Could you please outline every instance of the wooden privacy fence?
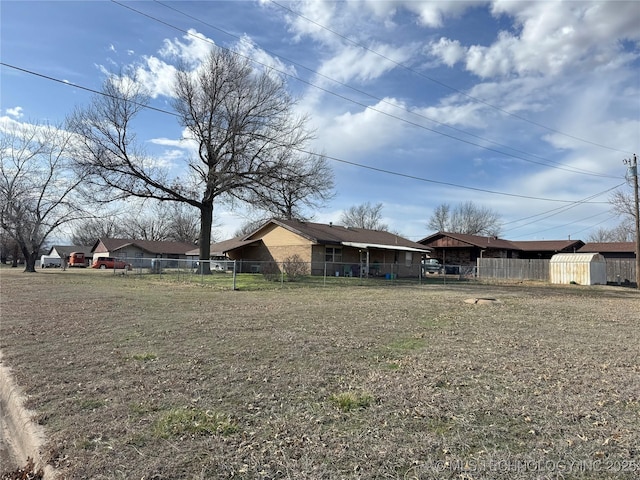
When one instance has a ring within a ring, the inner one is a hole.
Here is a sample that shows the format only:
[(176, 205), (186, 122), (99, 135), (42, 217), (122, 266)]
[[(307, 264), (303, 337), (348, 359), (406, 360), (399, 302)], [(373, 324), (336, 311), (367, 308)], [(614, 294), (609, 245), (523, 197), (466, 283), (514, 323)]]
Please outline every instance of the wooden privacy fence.
[(482, 258), (477, 260), (477, 272), (479, 278), (487, 278), (527, 280), (549, 280), (549, 260), (527, 259), (489, 258)]
[[(510, 280), (536, 280), (549, 281), (549, 260), (527, 259), (485, 258), (477, 259), (477, 274), (479, 278), (490, 278)], [(635, 259), (606, 259), (607, 279), (607, 283), (618, 283), (623, 284), (636, 282), (635, 263)]]

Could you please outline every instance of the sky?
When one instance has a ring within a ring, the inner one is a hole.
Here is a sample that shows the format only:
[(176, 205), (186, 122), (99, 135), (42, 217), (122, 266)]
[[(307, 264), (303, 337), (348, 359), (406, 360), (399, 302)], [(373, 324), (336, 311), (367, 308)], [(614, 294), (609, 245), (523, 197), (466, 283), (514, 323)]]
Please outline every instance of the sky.
[[(198, 62), (216, 45), (251, 59), (257, 67), (271, 66), (283, 77), (315, 137), (312, 148), (325, 154), (335, 176), (335, 197), (323, 208), (306, 213), (316, 222), (339, 224), (342, 211), (362, 203), (382, 204), (382, 220), (391, 230), (415, 241), (434, 233), (427, 225), (436, 207), (445, 203), (454, 207), (467, 201), (500, 214), (500, 237), (512, 240), (586, 239), (591, 232), (619, 224), (608, 202), (615, 188), (630, 192), (624, 160), (640, 153), (640, 1), (599, 1), (371, 1), (55, 1), (3, 0), (0, 4), (0, 121), (60, 123), (77, 107), (86, 106), (109, 74), (134, 69), (152, 96), (151, 106), (170, 111), (172, 74), (178, 61)], [(188, 153), (179, 141), (183, 133), (174, 116), (147, 110), (136, 128), (138, 139), (162, 164), (180, 170)], [(247, 218), (247, 211), (218, 204), (214, 210), (218, 239), (230, 238)]]

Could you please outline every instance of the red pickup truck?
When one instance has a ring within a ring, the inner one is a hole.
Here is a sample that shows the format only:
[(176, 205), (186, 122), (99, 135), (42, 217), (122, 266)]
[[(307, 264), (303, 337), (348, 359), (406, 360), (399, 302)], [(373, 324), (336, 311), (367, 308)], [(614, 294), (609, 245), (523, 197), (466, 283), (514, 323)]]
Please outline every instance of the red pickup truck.
[(112, 257), (98, 257), (93, 261), (92, 268), (101, 269), (131, 269), (131, 265), (121, 260), (116, 259)]

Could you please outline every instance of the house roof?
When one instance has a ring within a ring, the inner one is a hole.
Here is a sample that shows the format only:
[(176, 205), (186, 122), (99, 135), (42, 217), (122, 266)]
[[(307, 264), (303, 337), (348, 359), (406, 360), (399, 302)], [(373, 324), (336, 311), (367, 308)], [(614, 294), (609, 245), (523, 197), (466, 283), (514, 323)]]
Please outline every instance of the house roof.
[(355, 246), (359, 248), (375, 248), (425, 252), (431, 251), (425, 246), (389, 232), (380, 230), (373, 230), (329, 224), (324, 224), (291, 220), (282, 220), (272, 219), (257, 230), (247, 236), (243, 240), (257, 240), (263, 230), (271, 225), (277, 225), (305, 238), (316, 244)]
[[(212, 243), (210, 247), (210, 256), (224, 256), (226, 252), (241, 247), (249, 245), (256, 242), (258, 240), (243, 240), (244, 237), (236, 237), (220, 242)], [(200, 252), (199, 247), (186, 252), (186, 255), (191, 256), (198, 256)]]
[(585, 243), (580, 240), (550, 240), (546, 241), (512, 241), (511, 243), (515, 245), (519, 250), (526, 251), (550, 251), (557, 252), (569, 250), (573, 250), (576, 251), (581, 248)]
[(60, 255), (69, 256), (73, 252), (81, 252), (85, 254), (85, 256), (91, 256), (92, 246), (78, 246), (74, 245), (68, 246), (61, 246), (57, 245), (52, 247), (49, 251), (50, 256), (54, 250)]
[(633, 242), (606, 242), (599, 243), (596, 242), (592, 243), (588, 243), (581, 247), (578, 251), (582, 253), (588, 252), (601, 253), (631, 253), (635, 252), (636, 248), (636, 244)]
[[(515, 250), (533, 252), (541, 251), (552, 252), (557, 252), (571, 250), (577, 250), (585, 244), (580, 240), (556, 240), (534, 241), (513, 241), (492, 237), (464, 234), (445, 232), (437, 232), (437, 233), (423, 239), (418, 242), (422, 244), (429, 244), (441, 238), (446, 237), (456, 240), (465, 245), (458, 245), (458, 249), (467, 246), (473, 246), (485, 249)], [(457, 248), (453, 246), (450, 248)]]
[(443, 232), (438, 232), (419, 241), (420, 244), (427, 244), (443, 237), (448, 237), (470, 246), (474, 246), (485, 249), (489, 248), (515, 250), (519, 249), (513, 242), (495, 237), (490, 237), (466, 234)]
[(187, 251), (194, 249), (194, 244), (183, 242), (161, 241), (136, 240), (132, 239), (114, 239), (107, 238), (103, 239), (99, 239), (93, 247), (91, 251), (95, 250), (101, 242), (107, 252), (114, 252), (130, 246), (135, 247), (153, 254), (172, 254), (185, 255)]

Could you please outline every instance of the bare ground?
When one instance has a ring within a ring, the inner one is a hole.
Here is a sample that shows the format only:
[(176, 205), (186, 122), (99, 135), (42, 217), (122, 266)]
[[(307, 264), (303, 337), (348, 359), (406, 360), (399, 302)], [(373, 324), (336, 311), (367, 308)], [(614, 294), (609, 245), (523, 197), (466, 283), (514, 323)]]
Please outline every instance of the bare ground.
[[(31, 274), (2, 269), (0, 348), (27, 396), (27, 404), (49, 436), (42, 454), (64, 479), (202, 479), (208, 478), (383, 479), (531, 479), (536, 478), (633, 479), (640, 473), (640, 296), (636, 290), (608, 287), (456, 284), (404, 287), (348, 287), (239, 292), (89, 271), (74, 271)], [(489, 304), (465, 303), (470, 298), (496, 298)]]

